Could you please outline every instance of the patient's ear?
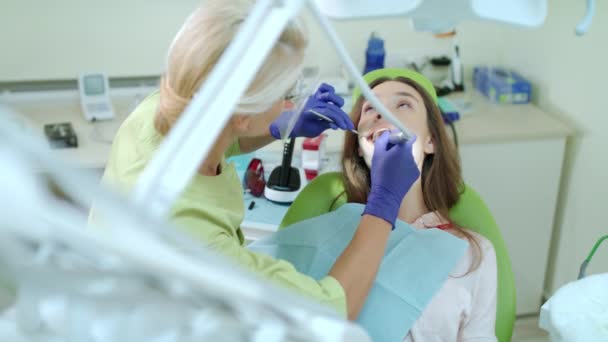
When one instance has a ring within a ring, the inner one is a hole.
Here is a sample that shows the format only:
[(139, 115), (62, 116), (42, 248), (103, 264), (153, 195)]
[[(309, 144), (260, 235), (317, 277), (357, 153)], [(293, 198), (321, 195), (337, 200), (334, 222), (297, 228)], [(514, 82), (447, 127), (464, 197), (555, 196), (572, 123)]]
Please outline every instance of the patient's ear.
[(434, 143), (434, 139), (430, 135), (427, 139), (427, 141), (425, 141), (423, 149), (425, 154), (434, 154), (435, 152)]

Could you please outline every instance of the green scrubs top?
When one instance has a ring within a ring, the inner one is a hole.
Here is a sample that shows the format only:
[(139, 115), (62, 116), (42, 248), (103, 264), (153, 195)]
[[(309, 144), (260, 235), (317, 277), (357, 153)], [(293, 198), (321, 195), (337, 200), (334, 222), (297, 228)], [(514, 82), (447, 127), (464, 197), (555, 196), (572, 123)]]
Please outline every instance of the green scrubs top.
[[(287, 261), (274, 259), (265, 255), (248, 251), (244, 245), (244, 238), (240, 225), (244, 217), (243, 189), (233, 164), (222, 160), (221, 174), (214, 176), (195, 175), (181, 196), (174, 205), (169, 218), (170, 222), (203, 244), (219, 252), (248, 269), (265, 277), (278, 284), (294, 290), (332, 307), (345, 317), (346, 314), (346, 300), (343, 288), (335, 278), (328, 276), (318, 281), (299, 272)], [(127, 192), (131, 189), (158, 147), (163, 137), (154, 129), (154, 117), (159, 101), (159, 93), (155, 92), (146, 98), (129, 116), (121, 126), (114, 140), (103, 178), (105, 182), (121, 191)], [(226, 157), (241, 153), (237, 141), (226, 153)], [(94, 208), (90, 213), (93, 220)]]

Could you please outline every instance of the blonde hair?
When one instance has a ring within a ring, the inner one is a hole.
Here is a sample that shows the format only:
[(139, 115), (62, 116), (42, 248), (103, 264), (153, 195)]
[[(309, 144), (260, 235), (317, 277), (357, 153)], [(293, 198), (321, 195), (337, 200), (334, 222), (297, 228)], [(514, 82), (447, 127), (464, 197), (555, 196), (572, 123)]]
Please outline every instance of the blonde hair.
[[(255, 0), (208, 0), (190, 15), (174, 39), (169, 50), (166, 70), (160, 81), (160, 101), (155, 118), (155, 129), (162, 134), (166, 134), (171, 128), (215, 65), (224, 51), (233, 39), (252, 8)], [(254, 114), (266, 111), (282, 98), (295, 83), (301, 71), (307, 39), (303, 24), (299, 18), (291, 22), (282, 33), (248, 88), (237, 104), (235, 111), (244, 114)]]

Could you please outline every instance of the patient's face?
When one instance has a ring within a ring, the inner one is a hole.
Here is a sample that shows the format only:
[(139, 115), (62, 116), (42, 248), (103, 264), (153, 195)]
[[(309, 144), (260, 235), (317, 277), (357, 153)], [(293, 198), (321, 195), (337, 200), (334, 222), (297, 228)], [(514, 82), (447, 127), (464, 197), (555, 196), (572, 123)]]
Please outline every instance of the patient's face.
[[(386, 81), (376, 86), (372, 89), (374, 93), (389, 111), (395, 115), (401, 122), (417, 136), (417, 140), (414, 145), (413, 152), (417, 165), (421, 169), (425, 154), (429, 154), (434, 152), (433, 145), (427, 122), (427, 113), (424, 101), (418, 91), (409, 85), (398, 81)], [(397, 128), (378, 113), (371, 105), (368, 101), (364, 101), (361, 110), (361, 116), (357, 126), (359, 134), (359, 143), (360, 147), (359, 154), (363, 157), (370, 168), (374, 149), (374, 141), (383, 131)]]

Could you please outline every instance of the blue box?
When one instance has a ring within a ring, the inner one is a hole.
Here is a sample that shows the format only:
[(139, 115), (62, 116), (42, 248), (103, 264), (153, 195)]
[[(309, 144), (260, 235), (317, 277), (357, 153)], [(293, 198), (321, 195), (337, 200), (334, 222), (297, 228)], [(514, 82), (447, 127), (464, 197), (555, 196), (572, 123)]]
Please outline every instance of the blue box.
[(530, 102), (531, 98), (531, 85), (529, 81), (516, 72), (508, 69), (493, 67), (474, 67), (473, 79), (474, 87), (477, 89), (492, 101), (497, 103), (516, 104), (526, 104)]

